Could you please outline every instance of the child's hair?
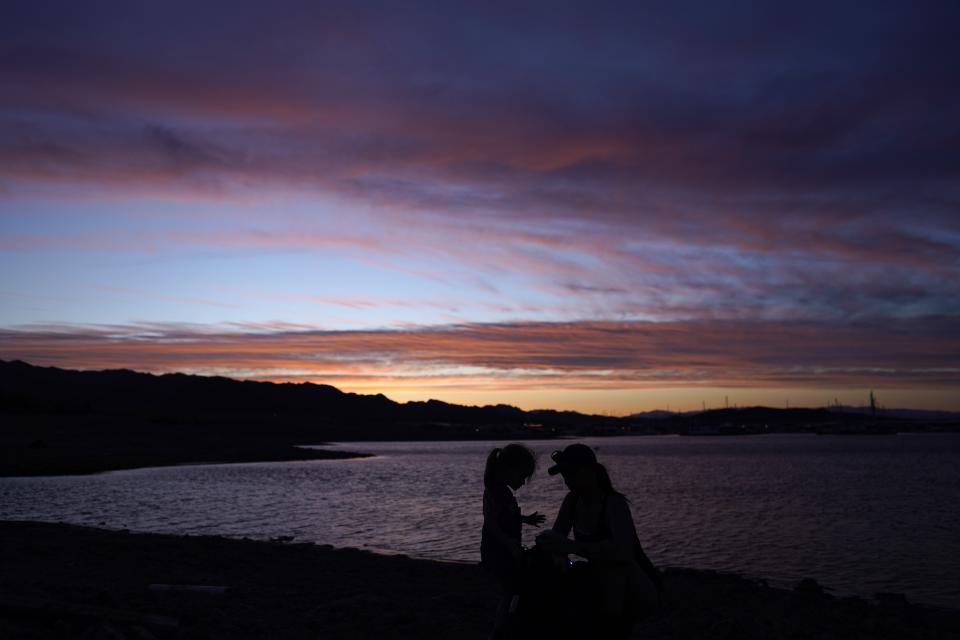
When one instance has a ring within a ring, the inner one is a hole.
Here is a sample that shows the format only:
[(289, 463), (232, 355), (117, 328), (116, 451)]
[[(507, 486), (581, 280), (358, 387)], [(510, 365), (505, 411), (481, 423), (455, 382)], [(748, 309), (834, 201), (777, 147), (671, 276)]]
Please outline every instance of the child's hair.
[(497, 474), (500, 469), (507, 468), (516, 468), (522, 470), (527, 480), (532, 476), (536, 468), (536, 458), (532, 451), (524, 445), (512, 443), (502, 448), (494, 448), (487, 457), (484, 475), (484, 487), (493, 488), (497, 483)]

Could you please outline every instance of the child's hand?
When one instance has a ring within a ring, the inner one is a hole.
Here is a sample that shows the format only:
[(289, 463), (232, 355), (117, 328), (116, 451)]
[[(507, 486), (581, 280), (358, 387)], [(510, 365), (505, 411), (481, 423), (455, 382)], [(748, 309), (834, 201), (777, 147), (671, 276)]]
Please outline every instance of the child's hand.
[(534, 512), (534, 513), (521, 517), (522, 522), (538, 527), (545, 522), (546, 517), (538, 512)]

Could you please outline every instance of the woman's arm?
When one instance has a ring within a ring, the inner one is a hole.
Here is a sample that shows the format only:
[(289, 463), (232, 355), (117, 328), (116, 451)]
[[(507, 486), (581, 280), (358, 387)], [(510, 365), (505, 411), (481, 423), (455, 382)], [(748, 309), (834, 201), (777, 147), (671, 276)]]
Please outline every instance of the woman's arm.
[(611, 538), (597, 543), (587, 543), (572, 541), (569, 552), (601, 563), (616, 564), (628, 563), (634, 560), (635, 556), (634, 544), (636, 533), (628, 503), (622, 496), (611, 496), (606, 499), (605, 515)]
[(569, 548), (573, 541), (566, 538), (573, 526), (575, 504), (576, 498), (572, 492), (568, 492), (562, 503), (552, 528), (544, 531), (537, 536), (537, 545), (551, 553), (564, 554), (572, 552)]
[(572, 492), (568, 492), (562, 503), (555, 521), (552, 527), (553, 531), (565, 537), (570, 533), (574, 523), (575, 506), (576, 498)]

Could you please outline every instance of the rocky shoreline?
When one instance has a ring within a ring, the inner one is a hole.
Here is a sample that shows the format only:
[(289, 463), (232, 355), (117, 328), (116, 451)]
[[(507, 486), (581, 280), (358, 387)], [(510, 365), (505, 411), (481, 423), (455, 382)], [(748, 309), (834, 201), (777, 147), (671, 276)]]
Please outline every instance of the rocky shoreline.
[[(282, 540), (267, 542), (209, 536), (139, 534), (59, 524), (0, 521), (0, 637), (28, 640), (54, 638), (224, 639), (269, 638), (487, 638), (498, 593), (494, 581), (476, 565), (428, 561)], [(960, 638), (960, 613), (917, 606), (895, 594), (881, 595), (877, 601), (829, 596), (813, 581), (804, 581), (793, 590), (776, 589), (736, 575), (684, 569), (667, 569), (664, 573), (667, 595), (666, 610), (637, 627), (635, 638)]]

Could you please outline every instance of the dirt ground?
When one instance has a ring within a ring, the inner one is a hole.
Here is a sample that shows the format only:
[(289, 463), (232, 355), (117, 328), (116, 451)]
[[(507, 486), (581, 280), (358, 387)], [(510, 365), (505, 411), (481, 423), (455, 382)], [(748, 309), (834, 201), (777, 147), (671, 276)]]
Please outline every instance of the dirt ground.
[[(399, 638), (488, 638), (498, 594), (493, 580), (479, 566), (429, 561), (307, 544), (129, 533), (57, 524), (0, 521), (0, 639), (90, 638), (97, 639)], [(900, 596), (888, 595), (875, 602), (830, 597), (810, 580), (792, 591), (774, 589), (734, 575), (670, 568), (664, 572), (668, 601), (664, 611), (636, 628), (635, 638), (887, 638), (960, 639), (960, 615), (912, 606)], [(200, 585), (227, 588), (224, 593), (171, 590), (151, 585)]]

